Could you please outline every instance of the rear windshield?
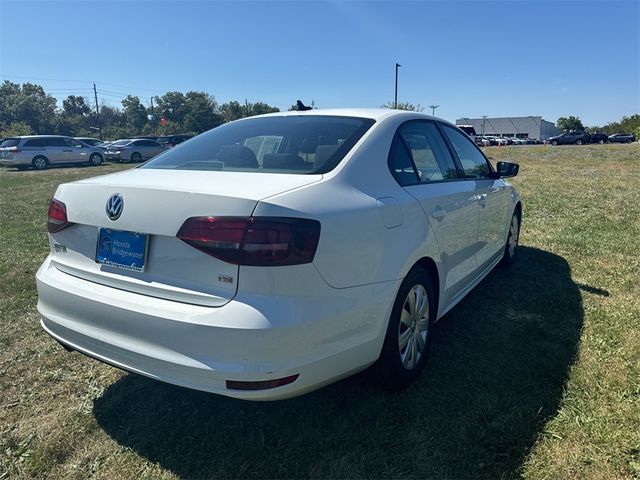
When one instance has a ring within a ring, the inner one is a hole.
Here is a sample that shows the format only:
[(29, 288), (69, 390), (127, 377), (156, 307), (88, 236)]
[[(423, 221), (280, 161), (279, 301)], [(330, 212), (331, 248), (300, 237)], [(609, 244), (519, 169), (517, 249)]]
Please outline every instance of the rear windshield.
[(306, 116), (289, 116), (253, 118), (229, 123), (195, 137), (188, 142), (183, 143), (146, 163), (141, 168), (193, 170), (211, 170), (306, 174), (317, 173), (324, 173), (334, 168), (372, 125), (375, 120), (351, 117), (310, 115)]
[(20, 140), (19, 138), (7, 138), (0, 143), (0, 148), (5, 147), (13, 147), (17, 146)]

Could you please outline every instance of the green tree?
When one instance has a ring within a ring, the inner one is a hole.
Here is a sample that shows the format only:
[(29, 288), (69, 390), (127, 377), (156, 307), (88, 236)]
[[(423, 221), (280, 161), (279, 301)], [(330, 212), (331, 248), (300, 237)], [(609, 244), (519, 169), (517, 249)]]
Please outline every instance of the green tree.
[(197, 133), (201, 133), (217, 126), (223, 123), (222, 115), (218, 111), (218, 105), (214, 98), (208, 94), (203, 92), (189, 91), (185, 96), (185, 113), (182, 125), (185, 131)]
[(419, 104), (413, 104), (406, 102), (399, 102), (396, 107), (393, 102), (388, 102), (381, 106), (381, 108), (393, 109), (418, 112), (421, 112), (425, 109)]
[(136, 135), (140, 134), (140, 133), (147, 122), (147, 115), (145, 107), (142, 104), (137, 96), (128, 95), (121, 103), (122, 103), (124, 109), (123, 113), (126, 120), (126, 124), (133, 134)]
[(238, 101), (230, 101), (230, 102), (220, 105), (220, 113), (222, 117), (223, 122), (227, 123), (239, 119), (244, 118), (247, 116), (245, 107), (241, 105)]
[(28, 125), (34, 133), (38, 134), (51, 133), (55, 124), (56, 110), (56, 98), (46, 94), (41, 86), (29, 83), (25, 83), (21, 85), (6, 81), (0, 87), (0, 121), (7, 126), (15, 122), (23, 122)]
[(252, 116), (270, 113), (280, 112), (279, 108), (271, 106), (265, 103), (261, 102), (254, 103), (249, 103), (246, 110), (247, 116)]
[(13, 136), (32, 135), (33, 132), (30, 126), (24, 122), (14, 122), (3, 128), (0, 128), (0, 138), (5, 138)]
[(168, 122), (170, 121), (175, 123), (181, 125), (187, 112), (187, 101), (185, 96), (183, 93), (175, 91), (170, 91), (161, 97), (157, 97), (158, 111), (161, 117), (165, 118)]
[(579, 117), (570, 116), (568, 117), (561, 117), (557, 120), (556, 125), (559, 130), (564, 131), (583, 131), (584, 127)]

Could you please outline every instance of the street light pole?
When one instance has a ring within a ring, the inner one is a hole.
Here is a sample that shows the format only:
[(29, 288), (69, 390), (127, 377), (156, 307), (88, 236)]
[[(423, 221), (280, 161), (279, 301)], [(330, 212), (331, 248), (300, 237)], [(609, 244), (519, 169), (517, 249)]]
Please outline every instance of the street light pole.
[(397, 63), (395, 65), (395, 89), (394, 104), (394, 108), (397, 109), (398, 103), (398, 70), (401, 65)]
[(485, 132), (485, 125), (487, 117), (488, 116), (484, 115), (481, 117), (483, 118), (482, 131), (482, 136), (484, 136)]
[(435, 113), (435, 109), (439, 107), (439, 105), (431, 105), (428, 107), (432, 109), (432, 114), (434, 117)]

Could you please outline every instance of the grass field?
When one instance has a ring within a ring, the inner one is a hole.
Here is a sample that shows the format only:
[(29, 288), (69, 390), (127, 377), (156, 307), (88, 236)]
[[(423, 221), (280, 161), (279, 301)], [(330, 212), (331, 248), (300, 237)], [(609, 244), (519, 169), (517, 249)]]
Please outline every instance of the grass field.
[(67, 353), (40, 330), (33, 274), (48, 252), (45, 230), (47, 203), (59, 183), (125, 168), (121, 166), (57, 169), (41, 172), (0, 171), (0, 478), (301, 478), (440, 478), (623, 479), (640, 478), (640, 153), (640, 144), (572, 147), (518, 146), (486, 149), (494, 161), (506, 159), (520, 163), (522, 172), (514, 180), (524, 199), (524, 220), (519, 257), (514, 267), (496, 270), (436, 326), (431, 360), (420, 382), (401, 393), (393, 395), (379, 390), (365, 373), (296, 399), (272, 403), (248, 403), (179, 388), (122, 372), (75, 353)]

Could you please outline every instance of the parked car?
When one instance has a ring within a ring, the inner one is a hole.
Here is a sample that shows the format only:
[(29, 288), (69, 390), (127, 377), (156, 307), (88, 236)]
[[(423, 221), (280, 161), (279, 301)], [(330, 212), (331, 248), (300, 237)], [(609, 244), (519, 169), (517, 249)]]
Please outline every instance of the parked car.
[(87, 137), (74, 137), (75, 139), (84, 143), (90, 146), (99, 147), (104, 147), (105, 143), (104, 141), (98, 139)]
[(100, 148), (90, 146), (73, 138), (64, 136), (44, 135), (42, 136), (18, 136), (5, 139), (0, 145), (0, 165), (13, 166), (20, 170), (24, 170), (31, 167), (37, 170), (47, 169), (50, 165), (69, 164), (87, 164), (95, 166), (102, 164), (104, 159), (103, 153)]
[(491, 145), (491, 141), (487, 138), (479, 136), (478, 135), (475, 139), (475, 143), (479, 146), (485, 147)]
[(133, 162), (140, 162), (149, 159), (162, 152), (162, 147), (157, 141), (142, 139), (130, 139), (128, 140), (121, 140), (112, 144), (107, 147), (105, 154), (108, 160), (122, 163), (130, 161)]
[(600, 144), (609, 143), (609, 138), (606, 134), (602, 133), (592, 133), (594, 134), (590, 134), (590, 143), (598, 143)]
[(115, 366), (170, 383), (244, 399), (276, 400), (301, 394), (374, 365), (387, 389), (401, 389), (417, 379), (427, 360), (433, 323), (451, 309), (499, 263), (510, 264), (516, 256), (522, 209), (518, 193), (504, 178), (517, 175), (518, 165), (500, 161), (495, 169), (469, 137), (450, 123), (417, 112), (351, 109), (334, 111), (285, 112), (243, 119), (220, 126), (168, 151), (135, 169), (59, 186), (48, 210), (51, 251), (36, 276), (42, 327), (63, 345)]
[(590, 143), (590, 136), (588, 133), (581, 131), (573, 131), (569, 132), (565, 132), (559, 135), (550, 137), (545, 142), (553, 145), (574, 144), (579, 145), (586, 144)]
[(623, 133), (619, 133), (617, 134), (613, 134), (608, 137), (610, 142), (617, 143), (631, 143), (636, 141), (636, 136), (633, 134)]
[(157, 138), (158, 143), (159, 143), (165, 148), (171, 148), (193, 137), (193, 135), (189, 134), (181, 134), (177, 135), (163, 136)]

